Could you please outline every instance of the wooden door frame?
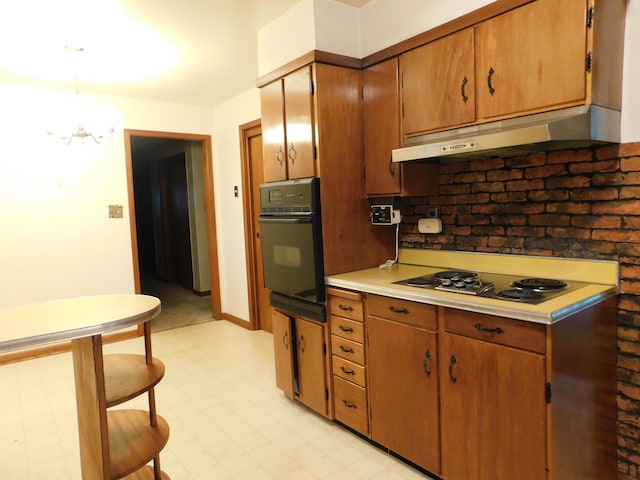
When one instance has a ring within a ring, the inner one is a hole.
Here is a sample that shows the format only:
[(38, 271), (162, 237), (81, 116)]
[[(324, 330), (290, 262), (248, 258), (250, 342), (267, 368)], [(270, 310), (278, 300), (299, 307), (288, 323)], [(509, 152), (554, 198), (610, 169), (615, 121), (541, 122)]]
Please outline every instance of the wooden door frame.
[(212, 312), (214, 319), (222, 319), (219, 267), (215, 213), (212, 156), (212, 141), (210, 135), (179, 133), (126, 129), (124, 130), (128, 196), (134, 281), (135, 293), (141, 293), (141, 287), (138, 252), (133, 173), (133, 163), (131, 143), (131, 137), (136, 136), (184, 141), (200, 142), (202, 147), (205, 195), (205, 204), (211, 290)]
[(249, 329), (256, 330), (260, 328), (259, 317), (259, 301), (256, 286), (259, 280), (256, 269), (256, 258), (259, 252), (256, 252), (254, 240), (256, 233), (253, 222), (253, 216), (258, 212), (253, 212), (253, 196), (256, 194), (252, 190), (250, 157), (249, 152), (249, 138), (255, 136), (257, 131), (261, 131), (261, 120), (258, 119), (239, 126), (240, 145), (241, 155), (241, 168), (243, 195), (243, 208), (245, 243), (245, 251), (247, 275), (249, 314)]

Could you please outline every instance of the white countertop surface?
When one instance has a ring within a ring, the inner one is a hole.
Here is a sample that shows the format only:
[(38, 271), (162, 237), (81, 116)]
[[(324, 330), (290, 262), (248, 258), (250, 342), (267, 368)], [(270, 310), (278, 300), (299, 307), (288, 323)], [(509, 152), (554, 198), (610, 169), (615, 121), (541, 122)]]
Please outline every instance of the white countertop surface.
[(0, 353), (35, 347), (90, 336), (107, 333), (145, 322), (160, 314), (160, 300), (152, 296), (132, 295), (112, 295), (81, 297), (0, 308)]
[(440, 267), (433, 267), (403, 264), (397, 264), (391, 269), (375, 268), (329, 276), (325, 279), (327, 285), (384, 296), (483, 313), (545, 324), (551, 324), (602, 301), (617, 294), (616, 285), (593, 283), (535, 305), (505, 300), (463, 294), (394, 284), (394, 282), (424, 275), (429, 275), (444, 269)]

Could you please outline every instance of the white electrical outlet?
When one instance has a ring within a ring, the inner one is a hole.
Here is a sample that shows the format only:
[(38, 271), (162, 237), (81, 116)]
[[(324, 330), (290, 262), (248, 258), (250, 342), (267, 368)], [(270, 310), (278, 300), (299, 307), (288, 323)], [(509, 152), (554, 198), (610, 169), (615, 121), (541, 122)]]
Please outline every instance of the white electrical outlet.
[(418, 222), (418, 231), (421, 233), (440, 233), (442, 230), (442, 223), (441, 219), (437, 218), (421, 218)]

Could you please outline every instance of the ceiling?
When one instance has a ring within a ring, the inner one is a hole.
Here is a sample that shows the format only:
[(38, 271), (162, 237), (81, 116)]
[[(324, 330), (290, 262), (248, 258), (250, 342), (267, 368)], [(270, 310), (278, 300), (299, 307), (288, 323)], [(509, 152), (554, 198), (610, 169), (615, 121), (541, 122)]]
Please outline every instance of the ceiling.
[[(141, 0), (21, 0), (17, 2), (4, 2), (0, 9), (0, 81), (15, 82), (73, 90), (76, 80), (81, 91), (196, 105), (216, 105), (255, 86), (257, 74), (257, 31), (303, 0)], [(360, 7), (372, 0), (334, 0), (355, 7)]]

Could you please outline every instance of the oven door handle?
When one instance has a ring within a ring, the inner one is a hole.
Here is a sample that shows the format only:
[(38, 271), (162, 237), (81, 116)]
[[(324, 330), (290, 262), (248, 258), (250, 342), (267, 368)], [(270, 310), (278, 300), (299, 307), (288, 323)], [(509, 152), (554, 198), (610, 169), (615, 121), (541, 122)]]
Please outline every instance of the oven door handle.
[(259, 223), (282, 224), (303, 224), (312, 223), (312, 216), (303, 216), (299, 217), (259, 217)]

